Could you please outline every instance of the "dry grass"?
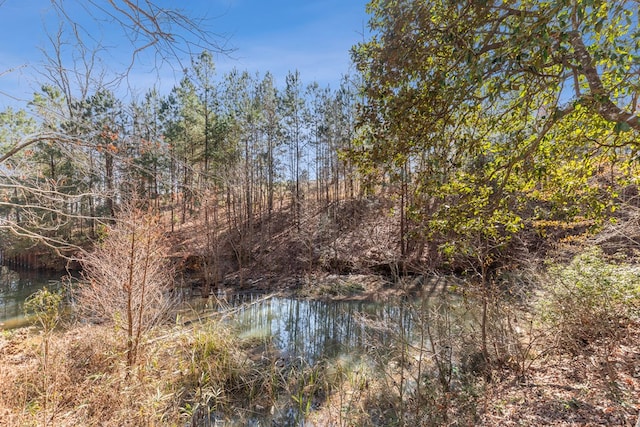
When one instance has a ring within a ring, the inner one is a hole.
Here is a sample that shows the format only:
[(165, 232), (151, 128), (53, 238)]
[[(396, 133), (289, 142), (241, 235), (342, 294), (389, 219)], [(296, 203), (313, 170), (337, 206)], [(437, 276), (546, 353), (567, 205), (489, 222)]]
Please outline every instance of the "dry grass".
[(3, 367), (0, 381), (4, 385), (0, 405), (5, 413), (10, 413), (8, 425), (22, 426), (27, 425), (141, 425), (142, 421), (149, 418), (145, 413), (145, 399), (139, 399), (148, 393), (143, 388), (151, 381), (134, 381), (129, 376), (143, 375), (143, 366), (130, 374), (122, 362), (123, 358), (118, 352), (113, 332), (105, 327), (83, 326), (67, 332), (55, 333), (50, 342), (50, 365), (54, 366), (49, 393), (50, 406), (46, 420), (42, 418), (42, 406), (44, 391), (41, 386), (43, 375), (39, 352), (39, 338), (34, 330), (29, 334), (19, 333), (9, 338), (2, 354)]
[[(638, 377), (640, 328), (634, 327), (607, 360), (599, 356), (597, 346), (578, 356), (559, 354), (537, 359), (527, 371), (526, 382), (508, 369), (495, 374), (491, 383), (478, 378), (467, 384), (456, 382), (447, 393), (422, 396), (419, 402), (414, 395), (406, 395), (402, 403), (398, 397), (399, 365), (392, 361), (383, 377), (368, 363), (346, 358), (311, 367), (279, 367), (265, 348), (253, 343), (241, 343), (227, 330), (211, 323), (156, 332), (151, 342), (145, 343), (139, 363), (132, 369), (128, 369), (112, 329), (101, 326), (79, 326), (67, 331), (56, 332), (51, 341), (52, 384), (47, 420), (43, 419), (42, 367), (40, 357), (41, 335), (33, 328), (4, 333), (0, 341), (0, 416), (3, 426), (98, 426), (186, 425), (194, 418), (204, 419), (210, 412), (222, 419), (262, 416), (269, 417), (270, 409), (302, 403), (308, 419), (318, 425), (383, 425), (394, 420), (422, 425), (459, 425), (510, 426), (595, 426), (632, 425), (639, 409), (640, 381)], [(447, 410), (447, 421), (426, 418), (427, 408)], [(405, 378), (414, 375), (415, 363), (406, 367)], [(423, 365), (424, 373), (433, 368), (430, 362)], [(472, 386), (480, 393), (469, 393)]]
[(34, 329), (26, 329), (4, 334), (0, 341), (0, 413), (3, 426), (51, 425), (64, 426), (184, 425), (194, 414), (196, 408), (207, 403), (207, 409), (225, 408), (246, 397), (247, 390), (264, 379), (242, 348), (229, 332), (212, 324), (193, 327), (156, 330), (142, 347), (138, 363), (132, 369), (126, 366), (121, 340), (111, 327), (86, 325), (55, 333), (51, 338), (49, 363), (55, 367), (50, 383), (48, 417), (43, 419), (42, 405), (44, 397), (39, 333)]
[[(515, 359), (495, 369), (489, 382), (483, 375), (465, 372), (460, 360), (452, 359), (456, 369), (445, 387), (441, 382), (435, 355), (440, 353), (437, 347), (407, 347), (404, 355), (387, 358), (383, 349), (373, 343), (369, 353), (373, 361), (344, 358), (310, 366), (294, 361), (281, 364), (267, 341), (240, 341), (235, 333), (214, 319), (183, 326), (164, 326), (154, 329), (142, 344), (139, 359), (132, 368), (126, 366), (121, 334), (114, 326), (78, 325), (53, 334), (50, 347), (51, 381), (47, 418), (43, 419), (42, 403), (44, 398), (41, 353), (41, 335), (36, 329), (24, 329), (0, 334), (0, 424), (10, 426), (48, 425), (63, 426), (114, 426), (187, 425), (194, 420), (204, 420), (212, 413), (219, 419), (233, 419), (240, 424), (253, 417), (264, 420), (284, 414), (281, 408), (297, 407), (305, 417), (316, 425), (359, 426), (403, 425), (562, 426), (632, 426), (640, 407), (640, 324), (627, 324), (621, 339), (612, 347), (593, 342), (578, 355), (560, 351), (547, 351), (554, 342), (553, 330), (523, 329), (517, 337), (525, 345), (532, 344), (524, 356), (529, 360), (523, 373)], [(410, 391), (400, 392), (403, 381), (419, 378), (425, 382), (420, 394)], [(442, 347), (449, 339), (449, 329), (432, 330), (430, 337)], [(437, 318), (425, 318), (435, 329)]]
[(480, 425), (489, 426), (634, 426), (640, 409), (640, 324), (628, 327), (626, 336), (609, 355), (604, 355), (602, 346), (595, 343), (578, 355), (562, 353), (536, 360), (528, 371), (526, 381), (516, 381), (508, 375), (486, 388), (486, 393), (482, 398), (485, 409)]
[[(0, 416), (2, 426), (112, 426), (201, 425), (207, 419), (233, 420), (239, 426), (251, 418), (265, 419), (290, 416), (286, 409), (298, 405), (296, 398), (306, 405), (324, 393), (325, 382), (321, 380), (319, 367), (281, 361), (268, 341), (241, 340), (226, 326), (215, 319), (184, 326), (166, 326), (152, 330), (141, 347), (137, 363), (133, 366), (127, 366), (121, 331), (106, 325), (76, 325), (67, 330), (54, 332), (50, 338), (49, 357), (50, 373), (48, 390), (44, 389), (44, 374), (41, 353), (41, 333), (34, 328), (5, 332), (0, 339)], [(44, 409), (45, 397), (49, 407)]]
[[(350, 368), (334, 386), (324, 405), (310, 415), (309, 419), (317, 425), (356, 426), (406, 425), (427, 426), (567, 426), (579, 427), (598, 426), (634, 426), (640, 410), (640, 324), (629, 329), (626, 337), (608, 358), (603, 358), (599, 346), (595, 345), (579, 356), (572, 356), (567, 353), (557, 353), (536, 359), (527, 370), (526, 380), (522, 379), (517, 370), (506, 368), (494, 371), (491, 381), (472, 376), (460, 377), (453, 381), (448, 391), (438, 390), (438, 385), (432, 382), (429, 389), (434, 393), (418, 396), (411, 392), (400, 401), (398, 389), (401, 379), (415, 376), (417, 365), (414, 357), (402, 374), (397, 363), (389, 365), (385, 376), (377, 375), (362, 365)], [(422, 366), (424, 378), (434, 378), (434, 366), (429, 361)], [(536, 343), (534, 352), (544, 352), (548, 341)]]

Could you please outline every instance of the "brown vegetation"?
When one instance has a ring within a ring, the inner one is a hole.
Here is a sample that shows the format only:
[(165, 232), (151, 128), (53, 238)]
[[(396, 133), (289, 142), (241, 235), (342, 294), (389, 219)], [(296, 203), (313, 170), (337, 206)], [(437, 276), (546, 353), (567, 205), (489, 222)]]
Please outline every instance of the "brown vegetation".
[(137, 208), (132, 203), (124, 207), (113, 225), (105, 229), (105, 237), (97, 246), (95, 250), (81, 259), (83, 280), (77, 290), (77, 304), (85, 319), (96, 322), (112, 324), (116, 329), (124, 331), (126, 343), (128, 366), (135, 365), (139, 345), (142, 338), (153, 327), (167, 320), (173, 302), (170, 293), (173, 287), (174, 274), (167, 255), (168, 249), (167, 243), (155, 217)]
[[(40, 332), (33, 328), (3, 332), (0, 342), (0, 413), (5, 426), (44, 425), (42, 415), (47, 391), (47, 425), (181, 425), (202, 422), (213, 414), (216, 419), (241, 420), (257, 416), (269, 418), (283, 406), (297, 408), (307, 419), (320, 425), (471, 425), (553, 425), (558, 426), (631, 425), (637, 410), (640, 383), (638, 376), (640, 326), (637, 322), (625, 325), (624, 332), (613, 345), (595, 341), (573, 353), (558, 345), (554, 331), (535, 322), (535, 313), (507, 312), (514, 323), (506, 330), (501, 317), (491, 316), (491, 343), (501, 344), (502, 363), (492, 368), (490, 377), (478, 358), (479, 338), (473, 331), (477, 324), (453, 324), (441, 306), (426, 306), (408, 313), (415, 322), (420, 322), (425, 341), (408, 341), (396, 324), (379, 324), (396, 336), (388, 347), (373, 344), (366, 360), (343, 358), (318, 362), (315, 366), (283, 364), (264, 342), (241, 340), (215, 318), (203, 323), (159, 328), (150, 331), (142, 343), (135, 366), (126, 366), (126, 351), (110, 325), (74, 325), (51, 334), (48, 363), (51, 367), (48, 390), (42, 389), (43, 364)], [(470, 294), (468, 307), (454, 310), (478, 311)], [(424, 388), (415, 389), (417, 379), (422, 379)]]
[[(558, 267), (557, 283), (547, 273), (554, 271), (534, 262), (525, 270), (527, 247), (505, 253), (504, 263), (493, 271), (493, 293), (487, 312), (487, 357), (483, 357), (478, 307), (484, 292), (476, 283), (472, 268), (458, 270), (457, 283), (448, 290), (464, 295), (466, 315), (473, 321), (465, 326), (454, 324), (445, 312), (429, 307), (410, 313), (413, 322), (422, 325), (422, 343), (409, 342), (398, 325), (378, 325), (397, 334), (391, 359), (373, 342), (367, 363), (344, 359), (322, 361), (313, 366), (278, 366), (277, 355), (262, 343), (242, 341), (216, 320), (176, 327), (150, 322), (141, 329), (137, 322), (125, 342), (119, 326), (126, 326), (126, 297), (120, 310), (95, 311), (99, 305), (80, 300), (90, 319), (104, 321), (102, 325), (70, 324), (50, 336), (47, 363), (51, 370), (45, 368), (36, 329), (5, 332), (0, 347), (2, 397), (0, 410), (9, 425), (45, 424), (54, 425), (135, 425), (196, 423), (212, 416), (230, 419), (236, 414), (271, 417), (270, 410), (288, 405), (318, 425), (385, 425), (389, 423), (424, 425), (626, 425), (638, 409), (638, 320), (634, 305), (620, 305), (608, 296), (605, 312), (599, 288), (612, 289), (610, 280), (633, 292), (633, 266), (598, 251), (583, 263), (596, 269), (589, 277), (595, 284), (576, 290), (572, 288), (584, 266)], [(269, 227), (274, 238), (255, 242), (240, 274), (233, 253), (233, 229), (216, 229), (220, 260), (229, 268), (218, 285), (241, 285), (274, 290), (287, 284), (295, 288), (297, 295), (315, 298), (362, 298), (386, 300), (390, 296), (436, 294), (443, 289), (432, 276), (427, 255), (408, 261), (397, 256), (398, 217), (390, 207), (393, 203), (384, 199), (339, 201), (325, 206), (305, 203), (299, 229), (277, 210), (268, 226), (257, 221), (255, 227)], [(124, 286), (104, 288), (126, 296), (127, 283), (144, 284), (144, 266), (157, 265), (146, 258), (154, 253), (166, 261), (162, 246), (163, 229), (143, 215), (135, 214), (109, 231), (85, 276), (96, 283), (111, 284), (117, 277)], [(205, 238), (197, 220), (178, 228), (172, 238), (182, 241), (183, 248), (204, 248), (202, 253), (190, 253), (192, 272), (198, 286), (205, 282), (201, 261), (206, 255)], [(591, 242), (580, 226), (575, 228), (581, 237), (554, 245), (569, 250), (554, 257), (569, 260)], [(606, 228), (594, 242), (607, 241), (607, 252), (612, 254), (612, 229)], [(536, 236), (551, 252), (556, 234)], [(130, 225), (143, 227), (141, 234), (131, 233)], [(619, 303), (632, 294), (617, 294)], [(43, 375), (48, 375), (48, 385), (42, 386)], [(598, 322), (584, 324), (583, 316)], [(114, 303), (119, 299), (109, 295), (106, 300)], [(506, 265), (520, 256), (520, 262)]]

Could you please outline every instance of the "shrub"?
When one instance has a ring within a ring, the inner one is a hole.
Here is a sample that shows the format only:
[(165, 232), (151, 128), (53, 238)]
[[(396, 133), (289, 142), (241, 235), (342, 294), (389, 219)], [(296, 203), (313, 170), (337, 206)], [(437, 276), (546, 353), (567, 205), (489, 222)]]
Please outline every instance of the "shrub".
[(578, 351), (593, 343), (612, 344), (617, 343), (624, 333), (629, 322), (638, 320), (640, 297), (640, 272), (638, 268), (625, 263), (607, 262), (600, 248), (593, 248), (575, 257), (568, 266), (555, 266), (550, 269), (550, 296), (542, 303), (543, 318), (555, 328), (560, 345), (573, 352)]
[(52, 380), (56, 380), (52, 376), (50, 354), (50, 342), (51, 336), (61, 317), (63, 296), (61, 291), (51, 292), (45, 287), (31, 295), (25, 302), (25, 312), (32, 315), (36, 322), (42, 329), (42, 351), (41, 355), (42, 377), (41, 389), (42, 399), (41, 405), (42, 419), (42, 425), (46, 426), (50, 424), (48, 419), (52, 397)]
[(135, 363), (141, 339), (152, 327), (165, 320), (171, 307), (169, 293), (174, 275), (168, 257), (168, 245), (156, 218), (130, 206), (124, 209), (114, 225), (108, 227), (103, 241), (94, 251), (82, 259), (83, 271), (83, 283), (79, 288), (78, 302), (82, 312), (89, 318), (95, 321), (113, 323), (126, 334), (126, 356), (129, 367)]

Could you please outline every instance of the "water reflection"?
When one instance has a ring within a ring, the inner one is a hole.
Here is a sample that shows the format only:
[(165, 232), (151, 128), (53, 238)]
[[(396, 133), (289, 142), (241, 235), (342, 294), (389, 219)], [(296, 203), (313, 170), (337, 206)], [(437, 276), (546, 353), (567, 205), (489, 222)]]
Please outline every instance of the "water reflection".
[[(268, 340), (281, 351), (285, 360), (296, 361), (302, 360), (311, 365), (324, 360), (329, 367), (336, 363), (340, 366), (365, 366), (385, 372), (392, 363), (405, 369), (413, 363), (418, 363), (437, 354), (441, 360), (453, 361), (451, 337), (467, 322), (466, 309), (458, 310), (462, 306), (460, 297), (446, 292), (435, 295), (409, 297), (385, 302), (304, 300), (251, 294), (247, 295), (234, 295), (227, 300), (227, 307), (232, 307), (228, 319), (237, 324), (243, 337)], [(292, 426), (305, 425), (304, 416), (296, 402), (284, 399), (270, 416), (251, 418), (252, 425), (283, 425)], [(404, 393), (411, 393), (418, 384), (415, 378), (406, 376), (400, 386)], [(231, 425), (247, 425), (247, 420), (232, 420)]]
[(5, 266), (0, 266), (0, 328), (10, 326), (24, 319), (24, 302), (27, 297), (43, 287), (47, 286), (53, 289), (57, 288), (60, 284), (58, 276), (37, 271), (23, 270), (19, 271), (15, 271)]
[[(252, 338), (268, 340), (287, 358), (301, 358), (311, 364), (322, 359), (331, 359), (346, 354), (362, 354), (374, 349), (378, 357), (389, 351), (400, 341), (410, 342), (418, 338), (424, 343), (424, 314), (430, 310), (425, 305), (426, 300), (438, 300), (436, 306), (442, 308), (443, 295), (430, 296), (425, 299), (418, 297), (410, 302), (395, 300), (384, 302), (360, 301), (336, 301), (308, 300), (251, 293), (243, 294), (218, 295), (223, 301), (216, 309), (220, 311), (231, 308), (230, 315), (225, 316), (231, 323), (237, 325), (243, 338)], [(16, 272), (2, 265), (0, 269), (0, 328), (16, 327), (24, 323), (24, 302), (27, 297), (45, 285), (56, 290), (60, 285), (58, 276), (36, 271), (24, 271)], [(200, 313), (208, 311), (213, 307), (188, 305)]]
[(365, 353), (369, 347), (375, 346), (378, 350), (398, 337), (398, 324), (410, 334), (412, 329), (412, 315), (402, 304), (366, 302), (362, 301), (332, 301), (304, 300), (276, 297), (270, 298), (254, 295), (234, 295), (229, 303), (238, 308), (233, 317), (241, 331), (241, 335), (246, 338), (269, 338), (285, 357), (299, 357), (311, 363), (324, 358), (333, 358), (346, 353)]

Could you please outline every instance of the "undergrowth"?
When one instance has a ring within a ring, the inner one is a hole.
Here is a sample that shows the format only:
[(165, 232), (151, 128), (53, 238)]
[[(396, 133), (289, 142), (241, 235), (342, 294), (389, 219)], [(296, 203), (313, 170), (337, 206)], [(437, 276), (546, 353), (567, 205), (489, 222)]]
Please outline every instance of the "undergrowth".
[(567, 265), (554, 265), (549, 270), (550, 281), (547, 287), (546, 297), (542, 299), (539, 308), (545, 322), (553, 328), (557, 341), (557, 348), (574, 353), (578, 353), (594, 344), (604, 348), (611, 348), (619, 343), (626, 332), (629, 324), (640, 320), (640, 270), (638, 266), (629, 264), (620, 259), (613, 258), (607, 259), (601, 249), (594, 247), (577, 256)]
[[(614, 425), (635, 410), (640, 382), (635, 379), (636, 336), (640, 303), (640, 285), (636, 268), (617, 259), (608, 259), (598, 250), (589, 250), (566, 265), (553, 266), (526, 285), (541, 289), (535, 304), (506, 288), (495, 295), (489, 309), (488, 335), (492, 359), (485, 360), (481, 352), (477, 293), (469, 282), (458, 285), (465, 291), (453, 296), (450, 292), (417, 304), (409, 299), (395, 308), (400, 311), (383, 321), (361, 317), (357, 322), (369, 331), (365, 336), (365, 354), (327, 359), (311, 364), (297, 357), (281, 355), (268, 339), (242, 338), (227, 324), (214, 318), (177, 325), (162, 325), (151, 330), (140, 347), (139, 357), (133, 366), (127, 366), (124, 346), (114, 326), (81, 324), (67, 325), (65, 330), (24, 329), (1, 334), (0, 343), (0, 418), (6, 426), (53, 425), (141, 426), (145, 425), (208, 426), (218, 421), (238, 425), (267, 422), (277, 425), (299, 425), (303, 420), (318, 425), (354, 426), (559, 425), (582, 425), (579, 419), (598, 419), (597, 425)], [(44, 359), (42, 342), (49, 343)]]

